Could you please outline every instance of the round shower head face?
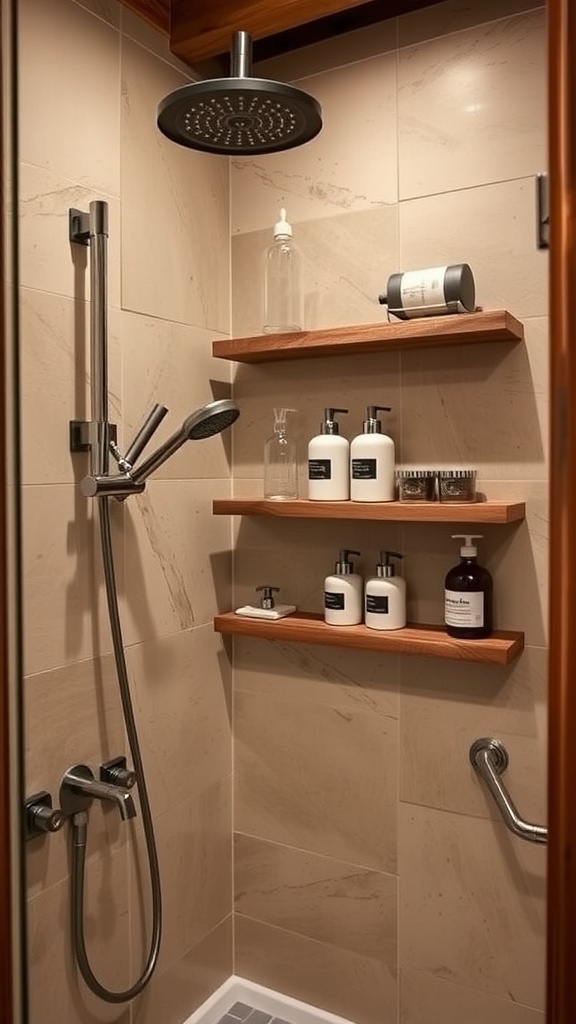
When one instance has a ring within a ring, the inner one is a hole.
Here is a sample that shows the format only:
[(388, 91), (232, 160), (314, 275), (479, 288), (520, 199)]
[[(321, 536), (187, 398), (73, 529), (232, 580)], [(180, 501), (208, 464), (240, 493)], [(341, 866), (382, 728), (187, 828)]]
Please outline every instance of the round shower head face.
[(231, 426), (239, 416), (239, 407), (231, 400), (219, 400), (208, 404), (190, 415), (184, 423), (183, 430), (188, 440), (203, 440), (221, 432)]
[(167, 96), (159, 105), (157, 122), (161, 131), (174, 142), (201, 151), (226, 155), (252, 155), (282, 151), (299, 146), (313, 139), (322, 128), (321, 109), (319, 103), (311, 96), (292, 86), (265, 80), (241, 77), (199, 82), (185, 86)]

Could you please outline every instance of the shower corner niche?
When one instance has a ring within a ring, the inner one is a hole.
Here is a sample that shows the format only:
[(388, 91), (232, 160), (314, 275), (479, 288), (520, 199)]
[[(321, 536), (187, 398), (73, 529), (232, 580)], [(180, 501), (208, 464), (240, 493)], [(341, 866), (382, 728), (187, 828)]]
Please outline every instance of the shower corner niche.
[[(250, 364), (332, 356), (360, 355), (388, 351), (480, 343), (516, 344), (524, 340), (524, 325), (506, 310), (434, 317), (397, 323), (384, 322), (310, 331), (222, 340), (213, 343), (213, 356)], [(224, 635), (244, 636), (277, 641), (349, 647), (383, 653), (396, 653), (505, 666), (520, 656), (524, 647), (524, 633), (516, 631), (496, 631), (487, 639), (466, 641), (451, 638), (440, 625), (412, 624), (394, 631), (373, 630), (365, 626), (329, 626), (320, 614), (299, 612), (275, 622), (244, 618), (230, 612), (214, 617), (214, 630)], [(213, 504), (213, 514), (263, 515), (275, 518), (293, 518), (367, 520), (396, 522), (513, 524), (525, 520), (525, 503), (491, 501), (452, 505), (435, 502), (419, 505), (395, 501), (386, 503), (289, 501), (282, 502), (253, 498), (217, 500)]]

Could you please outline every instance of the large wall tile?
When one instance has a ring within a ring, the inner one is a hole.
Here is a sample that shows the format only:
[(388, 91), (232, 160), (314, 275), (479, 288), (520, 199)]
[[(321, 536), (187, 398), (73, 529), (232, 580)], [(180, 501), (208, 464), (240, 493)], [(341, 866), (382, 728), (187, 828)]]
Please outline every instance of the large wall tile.
[(387, 18), (381, 22), (341, 34), (278, 56), (254, 63), (254, 74), (260, 77), (280, 81), (291, 81), (295, 79), (309, 78), (320, 73), (349, 65), (385, 53), (390, 53), (396, 49), (397, 41), (398, 22), (396, 18)]
[(246, 917), (276, 926), (312, 939), (379, 960), (390, 967), (396, 965), (397, 880), (395, 876), (369, 870), (324, 857), (237, 834), (234, 845), (236, 912)]
[[(212, 358), (211, 353), (214, 334), (205, 330), (154, 318), (128, 313), (122, 313), (122, 347), (125, 390), (124, 399), (124, 430), (125, 444), (129, 443), (148, 412), (156, 402), (168, 406), (169, 412), (141, 458), (141, 462), (168, 438), (194, 410), (213, 400), (231, 397), (230, 366), (226, 362)], [(229, 477), (232, 430), (227, 430), (215, 438), (186, 444), (155, 473), (155, 478)]]
[(422, 1024), (422, 1009), (426, 1007), (426, 1024), (463, 1024), (485, 1024), (490, 1020), (503, 1024), (544, 1024), (544, 1014), (540, 1011), (503, 999), (499, 999), (476, 990), (419, 972), (405, 969), (400, 972), (400, 1024)]
[(188, 83), (184, 77), (164, 62), (130, 40), (124, 39), (122, 47), (122, 84), (124, 100), (122, 110), (122, 303), (124, 309), (225, 332), (229, 330), (229, 226), (228, 161), (224, 158), (196, 152), (174, 144), (162, 135), (156, 125), (157, 104), (165, 95)]
[[(103, 583), (95, 505), (91, 504), (71, 485), (24, 487), (22, 496), (23, 542), (24, 661), (26, 675), (99, 656), (112, 650)], [(122, 508), (112, 505), (112, 529), (115, 536), (121, 537)], [(116, 569), (121, 587), (122, 583), (122, 563), (118, 559)]]
[[(70, 937), (70, 880), (66, 880), (28, 901), (29, 1013), (29, 1024), (61, 1024), (65, 1021), (73, 1021), (78, 1024), (130, 1024), (130, 1009), (126, 1006), (106, 1003), (92, 994), (81, 979), (73, 959)], [(91, 965), (101, 983), (112, 990), (121, 991), (130, 984), (128, 958), (118, 953), (128, 948), (128, 882), (125, 850), (121, 850), (114, 854), (106, 856), (101, 862), (88, 864), (86, 874), (85, 937)]]
[[(308, 329), (378, 321), (383, 319), (383, 311), (376, 298), (384, 290), (389, 273), (398, 266), (398, 206), (387, 205), (372, 209), (301, 221), (294, 225), (294, 239), (301, 253), (303, 264), (304, 326)], [(248, 336), (262, 333), (263, 318), (263, 275), (264, 255), (272, 240), (272, 230), (262, 230), (232, 236), (233, 286), (233, 336)]]
[(396, 80), (396, 58), (394, 54), (384, 54), (375, 58), (296, 82), (297, 87), (306, 90), (319, 101), (323, 109), (324, 127), (320, 134), (306, 145), (283, 153), (258, 156), (245, 160), (235, 158), (232, 163), (233, 234), (267, 228), (271, 231), (280, 207), (286, 207), (289, 221), (293, 223), (343, 211), (372, 210), (397, 201)]
[(209, 624), (202, 628), (183, 631), (129, 648), (127, 654), (135, 708), (141, 732), (141, 740), (152, 807), (155, 815), (163, 813), (229, 777), (231, 768), (230, 697), (229, 665), (218, 636)]
[(395, 1024), (397, 1017), (397, 990), (396, 970), (377, 959), (363, 956), (268, 925), (235, 914), (235, 974), (362, 1024)]
[(380, 656), (374, 652), (300, 644), (292, 644), (281, 641), (267, 642), (247, 637), (236, 637), (234, 649), (234, 686), (237, 691), (257, 692), (274, 697), (323, 704), (343, 710), (375, 712), (395, 719), (398, 714), (399, 659), (393, 656)]
[[(22, 423), (22, 483), (31, 484), (78, 483), (89, 470), (89, 455), (70, 453), (68, 427), (70, 420), (87, 420), (91, 419), (89, 327), (90, 313), (89, 303), (46, 292), (22, 288), (20, 295), (21, 341), (20, 355), (21, 398), (26, 410)], [(108, 319), (108, 357), (109, 415), (111, 422), (118, 422), (121, 394), (118, 325), (118, 311), (111, 310)]]
[(230, 917), (215, 928), (207, 937), (184, 956), (154, 977), (150, 985), (132, 1006), (131, 1024), (158, 1024), (159, 1019), (164, 1024), (180, 1024), (218, 988), (232, 974), (232, 918)]
[(116, 0), (73, 0), (80, 6), (116, 28), (119, 28), (120, 24), (122, 8)]
[[(161, 951), (157, 969), (159, 973), (178, 961), (229, 916), (232, 899), (231, 786), (230, 778), (202, 789), (197, 786), (193, 799), (171, 807), (168, 812), (155, 817), (154, 824), (162, 888), (163, 923)], [(132, 962), (134, 971), (145, 962), (151, 936), (149, 875), (146, 851), (141, 829), (139, 829), (137, 846), (130, 851), (131, 866), (130, 917)]]
[(402, 199), (459, 189), (538, 173), (546, 164), (546, 42), (544, 9), (509, 18), (492, 21), (454, 36), (448, 35), (399, 51), (398, 123), (399, 127), (399, 192)]
[[(83, 662), (28, 677), (24, 684), (25, 788), (28, 796), (45, 789), (51, 793), (55, 806), (59, 806), (59, 790), (63, 775), (73, 764), (86, 763), (97, 773), (100, 763), (127, 752), (114, 660), (110, 657)], [(28, 893), (34, 895), (67, 877), (69, 869), (69, 830), (66, 826), (58, 834), (29, 841), (26, 847), (26, 868)], [(90, 808), (87, 855), (104, 856), (108, 844), (116, 847), (127, 842), (127, 828), (120, 820), (116, 809), (95, 800)]]
[(121, 28), (122, 36), (132, 40), (151, 52), (155, 57), (159, 58), (177, 70), (190, 80), (194, 80), (198, 77), (190, 66), (177, 58), (170, 49), (170, 38), (155, 28), (134, 11), (125, 6), (121, 6)]
[(20, 160), (42, 168), (57, 176), (64, 176), (87, 188), (117, 197), (120, 190), (119, 129), (120, 97), (120, 49), (118, 32), (104, 22), (70, 0), (23, 0), (18, 6), (19, 19), (20, 119), (27, 128), (19, 134)]
[(146, 493), (136, 496), (126, 516), (124, 537), (128, 571), (126, 580), (124, 630), (126, 644), (133, 644), (207, 623), (217, 611), (227, 611), (230, 607), (230, 525), (226, 517), (216, 517), (211, 514), (212, 498), (227, 498), (229, 490), (226, 480), (192, 481), (150, 481)]
[(394, 871), (396, 862), (395, 828), (397, 735), (395, 721), (376, 714), (357, 713), (315, 705), (277, 700), (243, 692), (235, 694), (234, 719), (236, 771), (235, 827), (240, 832), (384, 871)]
[(404, 47), (473, 27), (477, 27), (481, 24), (542, 7), (541, 0), (482, 0), (481, 4), (471, 0), (446, 0), (407, 14), (398, 19), (398, 46)]
[(506, 669), (470, 664), (465, 667), (456, 662), (434, 662), (419, 658), (403, 659), (400, 728), (401, 743), (400, 794), (403, 800), (460, 813), (487, 816), (501, 821), (500, 814), (486, 788), (469, 763), (469, 748), (479, 737), (495, 737), (505, 744), (510, 757), (510, 764), (504, 780), (526, 820), (546, 823), (546, 696), (547, 655), (543, 648), (527, 648), (521, 657)]
[(407, 201), (400, 203), (400, 266), (394, 269), (406, 270), (463, 262), (470, 263), (476, 282), (476, 302), (484, 309), (506, 309), (519, 318), (546, 316), (548, 311), (547, 279), (548, 261), (546, 252), (537, 250), (535, 239), (535, 185), (532, 176)]
[(108, 269), (107, 278), (109, 306), (118, 307), (120, 303), (120, 214), (118, 200), (94, 188), (56, 174), (50, 170), (21, 163), (19, 185), (19, 219), (20, 281), (21, 286), (68, 296), (81, 301), (90, 299), (90, 277), (88, 247), (69, 242), (69, 209), (73, 208), (88, 212), (91, 201), (106, 201), (109, 207)]
[(422, 971), (437, 978), (458, 983), (504, 999), (542, 1009), (544, 996), (544, 970), (545, 850), (510, 836), (503, 825), (475, 818), (401, 804), (399, 858), (401, 878), (400, 895), (400, 966)]

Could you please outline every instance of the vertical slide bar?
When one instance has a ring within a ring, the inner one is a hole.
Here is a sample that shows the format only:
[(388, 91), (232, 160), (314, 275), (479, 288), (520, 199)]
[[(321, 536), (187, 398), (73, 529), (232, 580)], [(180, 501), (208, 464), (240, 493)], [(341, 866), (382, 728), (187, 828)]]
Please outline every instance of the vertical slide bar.
[(91, 475), (105, 475), (108, 471), (109, 448), (108, 425), (108, 384), (107, 277), (108, 203), (98, 200), (90, 203), (89, 212), (90, 275), (91, 285), (90, 339), (91, 349), (91, 405), (92, 427), (94, 435), (91, 439)]

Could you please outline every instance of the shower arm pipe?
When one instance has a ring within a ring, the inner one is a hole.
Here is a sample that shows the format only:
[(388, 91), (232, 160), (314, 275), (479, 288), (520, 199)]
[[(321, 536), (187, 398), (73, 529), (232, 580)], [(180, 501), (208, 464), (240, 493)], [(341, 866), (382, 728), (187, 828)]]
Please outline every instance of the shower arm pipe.
[(515, 835), (530, 842), (544, 844), (548, 842), (548, 828), (528, 822), (521, 818), (509, 794), (500, 777), (507, 767), (509, 762), (507, 750), (500, 741), (490, 738), (480, 738), (473, 743), (469, 752), (470, 762), (478, 774), (486, 784), (501, 813), (505, 825)]

